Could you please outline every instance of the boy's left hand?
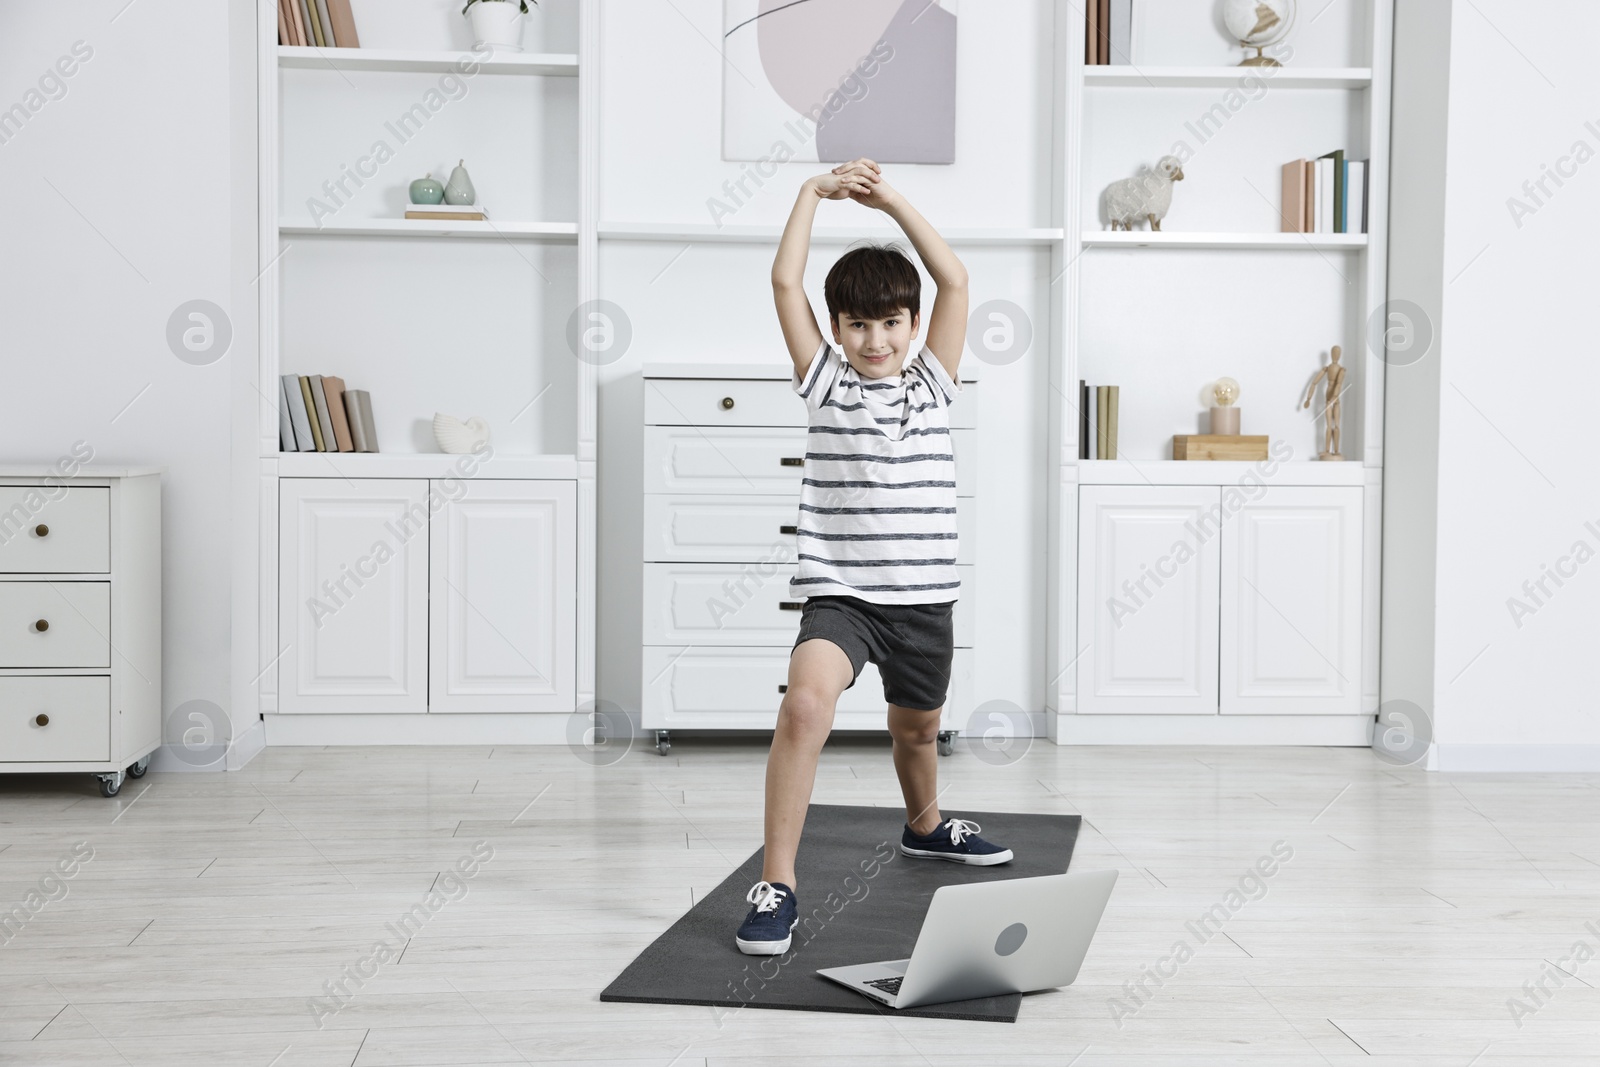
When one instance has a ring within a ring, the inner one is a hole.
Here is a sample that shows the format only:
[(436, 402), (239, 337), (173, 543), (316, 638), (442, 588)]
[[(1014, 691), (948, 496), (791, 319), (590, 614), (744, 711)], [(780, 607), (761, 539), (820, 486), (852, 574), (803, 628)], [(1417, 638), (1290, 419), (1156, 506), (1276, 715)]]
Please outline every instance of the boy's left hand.
[(868, 184), (868, 191), (863, 193), (851, 188), (848, 195), (851, 200), (866, 207), (882, 210), (890, 208), (898, 202), (899, 194), (883, 178), (878, 163), (868, 158), (862, 157), (834, 168), (832, 174), (857, 174), (865, 178)]

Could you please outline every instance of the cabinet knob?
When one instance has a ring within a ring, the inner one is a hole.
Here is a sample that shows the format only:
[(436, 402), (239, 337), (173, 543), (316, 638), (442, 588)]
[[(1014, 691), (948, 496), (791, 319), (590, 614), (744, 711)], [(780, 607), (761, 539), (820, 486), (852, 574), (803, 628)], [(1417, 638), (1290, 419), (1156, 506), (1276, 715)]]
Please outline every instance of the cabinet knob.
[(720, 405), (723, 410), (731, 410), (735, 405), (735, 400), (731, 397), (725, 397), (720, 400)]
[(797, 525), (780, 525), (780, 534), (797, 534)]
[(46, 632), (49, 628), (49, 622), (45, 619), (37, 619), (32, 628), (36, 632)]
[(804, 467), (804, 457), (780, 457), (780, 465), (787, 467)]
[(781, 694), (785, 694), (787, 691), (787, 685), (780, 683), (778, 686), (778, 692)]
[(778, 606), (780, 610), (793, 611), (801, 611), (804, 605), (804, 601), (780, 601)]
[(37, 715), (35, 721), (36, 725), (43, 727), (49, 725), (49, 715), (41, 713)]
[(35, 527), (35, 535), (41, 538), (48, 536), (49, 532), (49, 528), (47, 524), (40, 523)]

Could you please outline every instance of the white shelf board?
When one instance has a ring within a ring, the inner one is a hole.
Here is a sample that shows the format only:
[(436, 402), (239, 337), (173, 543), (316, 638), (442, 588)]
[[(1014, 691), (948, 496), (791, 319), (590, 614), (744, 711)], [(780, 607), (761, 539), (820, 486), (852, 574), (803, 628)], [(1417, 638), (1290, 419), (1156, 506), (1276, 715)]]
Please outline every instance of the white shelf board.
[(1365, 465), (1354, 460), (1337, 461), (1196, 461), (1115, 459), (1111, 460), (1081, 460), (1076, 463), (1079, 484), (1120, 485), (1244, 485), (1246, 477), (1253, 474), (1268, 485), (1296, 485), (1319, 486), (1344, 485), (1359, 486), (1365, 484)]
[(404, 219), (381, 218), (377, 219), (353, 219), (317, 226), (279, 222), (279, 235), (340, 236), (423, 236), (498, 239), (538, 239), (576, 241), (578, 224), (563, 222), (410, 220)]
[[(473, 456), (438, 453), (373, 453), (281, 452), (276, 454), (279, 477), (356, 478), (442, 478), (448, 475), (478, 479), (577, 479), (578, 465), (576, 456), (567, 454), (521, 455), (498, 454), (475, 460)], [(476, 462), (476, 468), (470, 476), (463, 473), (472, 469), (472, 462)], [(467, 460), (466, 466), (457, 466)]]
[(1205, 67), (1138, 67), (1130, 65), (1083, 67), (1085, 85), (1093, 87), (1168, 88), (1216, 88), (1240, 85), (1241, 79), (1253, 76), (1271, 88), (1332, 89), (1368, 88), (1372, 80), (1372, 68), (1313, 68)]
[(577, 54), (561, 53), (509, 53), (490, 54), (449, 51), (409, 51), (351, 48), (322, 48), (279, 45), (278, 52), (279, 69), (327, 69), (343, 71), (448, 72), (469, 73), (475, 63), (479, 73), (563, 76), (575, 76), (578, 72)]
[[(780, 355), (774, 361), (759, 363), (728, 363), (693, 361), (665, 361), (647, 362), (641, 365), (641, 376), (646, 379), (671, 379), (768, 380), (791, 381), (793, 374), (793, 364), (787, 359)], [(963, 359), (958, 368), (962, 383), (976, 382), (982, 375), (982, 364), (972, 359)]]
[(168, 468), (161, 466), (110, 466), (80, 465), (72, 475), (64, 475), (58, 466), (43, 464), (0, 464), (0, 478), (49, 478), (59, 482), (68, 483), (83, 479), (102, 479), (132, 477), (163, 474)]
[[(784, 231), (781, 224), (700, 224), (633, 222), (600, 222), (598, 229), (599, 236), (604, 239), (655, 241), (777, 243)], [(1062, 240), (1065, 232), (1059, 228), (1029, 228), (990, 227), (986, 228), (953, 228), (939, 231), (951, 245), (1040, 245)], [(875, 227), (836, 227), (816, 226), (810, 232), (814, 243), (850, 242), (862, 239), (889, 240), (908, 240), (899, 228)]]
[(1221, 249), (1354, 250), (1366, 248), (1368, 241), (1368, 234), (1246, 232), (1108, 231), (1087, 231), (1082, 234), (1082, 243), (1086, 247)]

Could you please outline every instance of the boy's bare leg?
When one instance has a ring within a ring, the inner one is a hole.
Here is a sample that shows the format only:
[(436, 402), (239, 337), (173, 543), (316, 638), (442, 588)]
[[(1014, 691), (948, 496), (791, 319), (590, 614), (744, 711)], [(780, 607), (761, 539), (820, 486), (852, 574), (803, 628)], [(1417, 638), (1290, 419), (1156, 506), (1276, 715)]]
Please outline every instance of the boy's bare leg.
[(791, 653), (787, 687), (780, 710), (767, 765), (765, 797), (765, 847), (762, 879), (796, 888), (795, 858), (813, 788), (819, 753), (831, 730), (838, 696), (850, 685), (854, 667), (845, 652), (830, 640), (813, 638), (801, 642)]
[(937, 806), (937, 755), (936, 744), (942, 709), (930, 711), (916, 710), (888, 704), (888, 725), (893, 741), (893, 760), (907, 807), (907, 822), (913, 832), (921, 836), (929, 834), (943, 821)]

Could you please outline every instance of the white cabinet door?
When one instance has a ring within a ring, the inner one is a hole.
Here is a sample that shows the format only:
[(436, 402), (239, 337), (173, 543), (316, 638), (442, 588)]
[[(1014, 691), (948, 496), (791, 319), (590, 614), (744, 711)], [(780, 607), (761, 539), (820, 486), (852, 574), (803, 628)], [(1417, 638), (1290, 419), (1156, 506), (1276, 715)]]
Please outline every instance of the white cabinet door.
[(1214, 486), (1086, 486), (1079, 490), (1078, 644), (1087, 646), (1077, 663), (1079, 713), (1164, 713), (1216, 714), (1218, 707), (1219, 488)]
[(575, 706), (576, 550), (576, 484), (570, 481), (471, 480), (464, 494), (444, 506), (434, 517), (431, 556), (430, 712), (572, 712)]
[(363, 713), (426, 712), (428, 529), (427, 481), (398, 479), (306, 479), (280, 478), (279, 711), (283, 713)]
[(1361, 488), (1353, 487), (1273, 487), (1257, 502), (1247, 503), (1227, 520), (1222, 541), (1221, 623), (1221, 712), (1241, 714), (1356, 714), (1360, 713)]

